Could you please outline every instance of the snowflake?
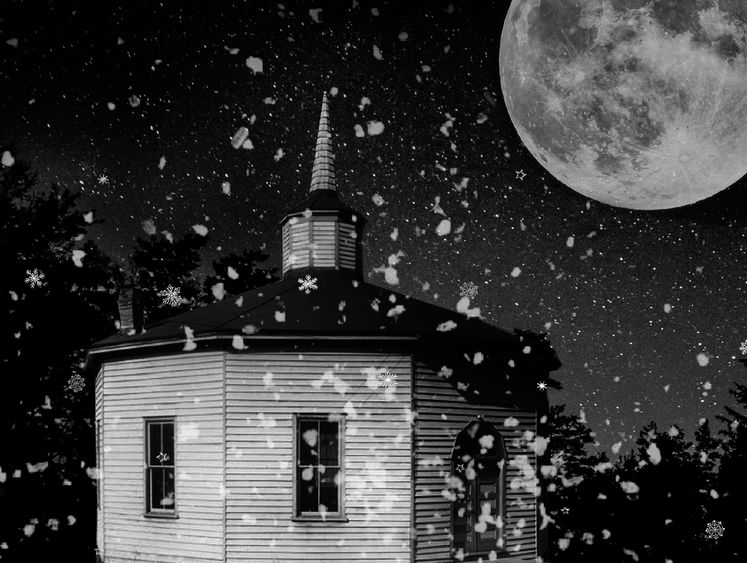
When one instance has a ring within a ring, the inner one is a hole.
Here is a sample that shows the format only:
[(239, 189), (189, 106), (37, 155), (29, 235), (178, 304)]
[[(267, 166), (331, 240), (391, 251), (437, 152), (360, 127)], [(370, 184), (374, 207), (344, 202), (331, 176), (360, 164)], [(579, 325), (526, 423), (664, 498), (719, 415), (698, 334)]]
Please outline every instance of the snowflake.
[(743, 355), (747, 355), (747, 340), (746, 340), (740, 344), (740, 350)]
[(169, 455), (163, 452), (159, 452), (158, 457), (157, 455), (157, 460), (162, 464), (168, 461), (169, 459)]
[(157, 295), (163, 297), (163, 305), (169, 305), (173, 307), (180, 305), (181, 303), (180, 289), (172, 286), (168, 285), (166, 289), (161, 291), (157, 293)]
[(109, 183), (109, 179), (107, 175), (102, 175), (98, 177), (98, 182), (103, 185)]
[(461, 297), (466, 297), (470, 299), (474, 299), (478, 292), (478, 288), (472, 281), (461, 284), (460, 289), (460, 293)]
[(542, 381), (537, 383), (537, 389), (541, 391), (545, 391), (546, 390), (548, 386), (546, 382)]
[(299, 287), (299, 291), (305, 291), (306, 294), (309, 294), (313, 290), (318, 289), (317, 283), (317, 278), (313, 278), (308, 274), (303, 278), (298, 278)]
[(85, 386), (85, 380), (81, 376), (76, 374), (70, 377), (68, 381), (68, 388), (74, 392), (79, 392), (83, 390)]
[(26, 272), (27, 276), (25, 280), (29, 285), (31, 287), (40, 287), (44, 285), (44, 281), (45, 276), (42, 272), (37, 269), (32, 270), (34, 271), (27, 270)]
[(378, 374), (379, 387), (390, 388), (388, 387), (396, 386), (397, 382), (396, 383), (397, 375), (393, 374), (387, 371), (383, 371)]
[(516, 171), (516, 178), (521, 180), (522, 181), (523, 181), (527, 174), (522, 169), (518, 171)]
[(706, 533), (710, 539), (717, 539), (723, 536), (725, 529), (721, 522), (715, 520), (707, 524)]

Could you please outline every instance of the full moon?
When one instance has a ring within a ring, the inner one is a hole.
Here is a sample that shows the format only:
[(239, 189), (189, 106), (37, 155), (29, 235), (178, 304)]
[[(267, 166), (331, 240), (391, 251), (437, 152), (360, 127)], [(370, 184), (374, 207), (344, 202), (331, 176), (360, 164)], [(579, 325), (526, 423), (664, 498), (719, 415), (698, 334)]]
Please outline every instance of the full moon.
[(556, 178), (581, 194), (609, 205), (634, 209), (666, 209), (692, 204), (729, 187), (747, 173), (747, 0), (513, 0), (503, 27), (500, 57), (501, 86), (511, 120), (527, 149)]

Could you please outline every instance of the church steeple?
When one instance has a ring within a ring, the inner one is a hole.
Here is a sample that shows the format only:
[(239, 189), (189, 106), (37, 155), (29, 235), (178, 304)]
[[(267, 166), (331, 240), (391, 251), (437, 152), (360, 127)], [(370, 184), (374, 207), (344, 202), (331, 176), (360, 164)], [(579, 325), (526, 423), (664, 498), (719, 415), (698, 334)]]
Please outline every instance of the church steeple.
[(330, 128), (327, 93), (325, 92), (323, 96), (322, 105), (319, 123), (316, 147), (310, 190), (311, 192), (321, 189), (325, 189), (336, 190), (336, 186), (334, 166), (334, 154), (332, 144), (332, 137)]
[(362, 250), (361, 239), (366, 217), (341, 202), (338, 196), (334, 165), (334, 157), (327, 94), (323, 96), (309, 195), (304, 201), (288, 210), (281, 221), (283, 249), (283, 274), (295, 274), (297, 270), (316, 269), (344, 271), (360, 275), (362, 270)]

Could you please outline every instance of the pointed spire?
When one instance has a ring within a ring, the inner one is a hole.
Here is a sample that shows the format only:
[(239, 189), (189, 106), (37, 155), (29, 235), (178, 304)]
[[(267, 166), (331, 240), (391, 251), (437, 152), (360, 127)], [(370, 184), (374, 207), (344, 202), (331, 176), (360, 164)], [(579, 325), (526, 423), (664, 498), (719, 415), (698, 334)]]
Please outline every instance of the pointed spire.
[(336, 185), (334, 167), (334, 157), (329, 120), (328, 103), (326, 91), (323, 96), (316, 148), (311, 181), (310, 192), (321, 189), (332, 190), (336, 190)]

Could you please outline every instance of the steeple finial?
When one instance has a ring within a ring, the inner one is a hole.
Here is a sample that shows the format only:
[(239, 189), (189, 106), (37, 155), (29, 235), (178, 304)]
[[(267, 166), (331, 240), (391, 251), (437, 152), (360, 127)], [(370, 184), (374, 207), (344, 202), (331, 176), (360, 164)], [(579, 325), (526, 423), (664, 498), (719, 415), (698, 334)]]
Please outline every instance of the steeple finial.
[(332, 148), (331, 134), (329, 120), (327, 92), (324, 92), (320, 117), (317, 141), (311, 181), (310, 192), (321, 189), (332, 190), (336, 190), (336, 185), (334, 167), (334, 154)]

